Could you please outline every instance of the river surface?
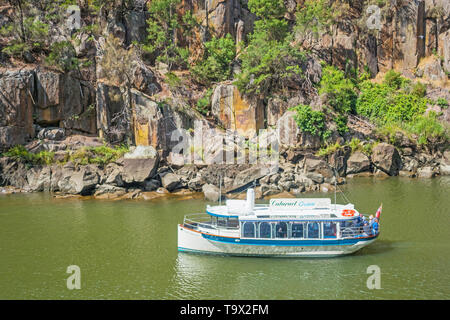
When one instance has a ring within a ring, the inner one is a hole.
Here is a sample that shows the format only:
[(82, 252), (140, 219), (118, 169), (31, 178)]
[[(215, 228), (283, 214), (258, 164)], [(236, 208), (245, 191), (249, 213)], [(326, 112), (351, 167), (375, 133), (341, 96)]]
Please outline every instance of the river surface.
[[(201, 200), (113, 201), (69, 199), (56, 199), (47, 194), (30, 194), (0, 195), (0, 299), (450, 299), (450, 176), (428, 180), (415, 180), (404, 178), (375, 179), (367, 178), (349, 179), (348, 184), (341, 187), (349, 199), (364, 213), (373, 215), (382, 201), (381, 234), (377, 241), (353, 255), (335, 258), (265, 258), (210, 256), (177, 252), (177, 224), (182, 222), (185, 214), (203, 212), (207, 203)], [(70, 274), (66, 272), (69, 265), (78, 265), (81, 273), (81, 290), (68, 290), (66, 284)], [(381, 289), (367, 289), (367, 268), (372, 265), (380, 267)], [(304, 195), (308, 197), (333, 197), (333, 194), (314, 193)]]

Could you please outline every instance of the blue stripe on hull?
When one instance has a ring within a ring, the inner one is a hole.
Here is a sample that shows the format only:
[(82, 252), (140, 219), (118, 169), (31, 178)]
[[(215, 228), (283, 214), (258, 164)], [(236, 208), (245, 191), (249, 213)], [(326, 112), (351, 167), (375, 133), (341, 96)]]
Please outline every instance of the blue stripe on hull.
[(377, 238), (378, 234), (374, 236), (365, 238), (342, 239), (330, 240), (319, 239), (317, 240), (274, 240), (252, 239), (240, 239), (224, 237), (202, 233), (202, 237), (209, 240), (231, 244), (242, 245), (250, 245), (283, 246), (340, 246), (353, 245), (359, 242), (363, 241), (369, 241)]

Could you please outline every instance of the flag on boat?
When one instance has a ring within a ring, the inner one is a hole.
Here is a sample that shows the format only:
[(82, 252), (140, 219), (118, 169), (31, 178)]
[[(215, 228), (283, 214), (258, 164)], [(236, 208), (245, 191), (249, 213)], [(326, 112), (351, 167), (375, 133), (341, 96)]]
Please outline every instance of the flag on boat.
[(380, 217), (382, 210), (382, 204), (381, 204), (376, 213), (376, 217), (379, 221)]

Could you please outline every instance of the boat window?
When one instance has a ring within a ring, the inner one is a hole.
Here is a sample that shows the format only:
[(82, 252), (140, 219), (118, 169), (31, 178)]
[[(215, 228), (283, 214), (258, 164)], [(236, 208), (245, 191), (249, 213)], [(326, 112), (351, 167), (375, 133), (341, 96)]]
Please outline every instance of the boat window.
[(222, 226), (226, 227), (227, 225), (227, 219), (229, 218), (218, 217), (217, 220), (217, 224), (218, 226)]
[(319, 238), (319, 223), (315, 222), (308, 222), (307, 233), (307, 238)]
[(303, 238), (304, 236), (304, 223), (300, 223), (294, 222), (296, 223), (293, 223), (291, 229), (292, 229), (291, 236), (292, 234), (292, 238)]
[(255, 223), (253, 222), (247, 222), (243, 223), (243, 229), (242, 227), (243, 233), (243, 237), (250, 238), (254, 238), (256, 235), (256, 230)]
[(276, 233), (276, 238), (287, 238), (287, 223), (285, 222), (278, 222), (275, 227)]
[(356, 235), (357, 235), (355, 228), (353, 226), (353, 222), (349, 221), (344, 221), (346, 222), (341, 222), (340, 229), (340, 237), (344, 238), (353, 237)]
[(211, 224), (214, 226), (218, 225), (217, 224), (217, 217), (213, 216), (211, 216)]
[(324, 222), (323, 224), (323, 228), (324, 238), (336, 238), (336, 236), (337, 224), (334, 222)]
[(237, 218), (228, 218), (228, 227), (231, 228), (237, 228), (239, 224), (239, 222)]
[(271, 224), (267, 222), (261, 222), (259, 226), (259, 237), (262, 238), (271, 238)]

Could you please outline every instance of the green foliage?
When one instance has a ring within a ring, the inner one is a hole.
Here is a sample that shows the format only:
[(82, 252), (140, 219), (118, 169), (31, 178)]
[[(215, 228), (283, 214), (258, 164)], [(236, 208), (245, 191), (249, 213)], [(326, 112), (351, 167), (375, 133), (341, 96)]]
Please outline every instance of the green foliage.
[(166, 76), (165, 81), (169, 86), (171, 88), (175, 88), (180, 86), (182, 82), (180, 78), (174, 73), (173, 72), (169, 72), (164, 76)]
[(427, 86), (424, 84), (420, 82), (417, 82), (412, 86), (411, 90), (411, 94), (412, 94), (420, 98), (423, 98), (426, 94)]
[(252, 13), (263, 19), (282, 18), (286, 11), (283, 0), (248, 0), (248, 7)]
[(317, 156), (324, 157), (332, 154), (342, 147), (337, 141), (336, 143), (331, 145), (327, 145), (326, 147), (319, 149), (318, 153), (317, 151)]
[(313, 33), (317, 38), (319, 34), (325, 32), (335, 19), (335, 14), (336, 12), (330, 4), (330, 0), (306, 0), (299, 8), (296, 15), (296, 30), (301, 33)]
[(350, 130), (349, 129), (347, 125), (348, 118), (347, 117), (342, 115), (338, 115), (335, 119), (335, 123), (337, 127), (337, 131), (342, 135), (343, 135)]
[(39, 164), (44, 165), (48, 165), (54, 162), (54, 152), (42, 151), (35, 154), (28, 151), (24, 146), (20, 145), (16, 145), (3, 154), (3, 156), (10, 157), (17, 160), (21, 160), (28, 164), (37, 165)]
[(57, 42), (51, 45), (50, 50), (50, 54), (45, 58), (45, 62), (50, 66), (55, 66), (65, 72), (78, 69), (81, 63), (76, 56), (76, 52), (75, 49), (70, 41), (60, 41), (62, 42)]
[(401, 74), (393, 70), (389, 70), (385, 75), (383, 83), (387, 86), (395, 90), (397, 90), (401, 88), (410, 83), (410, 80), (407, 79), (401, 76)]
[(205, 43), (205, 51), (203, 59), (192, 68), (191, 71), (195, 79), (202, 84), (208, 84), (212, 82), (226, 80), (230, 78), (232, 69), (231, 64), (235, 57), (236, 53), (236, 47), (233, 39), (229, 33), (226, 37), (220, 38), (213, 37), (212, 40)]
[[(128, 147), (123, 145), (115, 147), (110, 147), (106, 145), (96, 147), (83, 147), (75, 151), (70, 151), (66, 154), (65, 161), (72, 161), (74, 164), (79, 165), (96, 164), (102, 166), (117, 160), (125, 154), (129, 149)], [(22, 145), (17, 145), (5, 152), (2, 156), (10, 157), (19, 160), (21, 160), (30, 165), (50, 165), (55, 163), (54, 154), (53, 152), (43, 151), (35, 154), (30, 152)]]
[(448, 108), (449, 104), (447, 100), (443, 98), (438, 98), (436, 102), (436, 104), (440, 107), (444, 109)]
[(294, 82), (301, 82), (304, 76), (302, 72), (301, 65), (305, 60), (305, 53), (291, 45), (291, 40), (288, 31), (288, 26), (287, 21), (283, 19), (281, 14), (285, 9), (282, 1), (275, 0), (255, 1), (249, 1), (249, 6), (253, 12), (258, 16), (259, 20), (255, 21), (253, 34), (249, 35), (249, 44), (240, 56), (241, 62), (241, 72), (237, 77), (236, 84), (241, 92), (249, 94), (269, 94), (274, 91), (284, 89), (285, 84), (290, 80)]
[(418, 89), (413, 93), (408, 93), (409, 80), (403, 78), (396, 72), (392, 71), (387, 73), (385, 79), (382, 84), (373, 83), (369, 81), (365, 81), (360, 84), (360, 94), (357, 100), (356, 105), (357, 113), (367, 117), (376, 123), (381, 126), (390, 123), (406, 122), (411, 121), (417, 116), (422, 114), (426, 109), (427, 100), (421, 94), (422, 89)]
[(1, 51), (13, 57), (24, 57), (26, 53), (34, 51), (38, 52), (44, 48), (44, 43), (49, 31), (49, 25), (41, 21), (35, 17), (24, 17), (23, 20), (17, 20), (15, 19), (9, 24), (0, 29), (0, 35), (11, 38), (7, 45)]
[(291, 109), (292, 110), (298, 112), (295, 116), (295, 120), (300, 129), (304, 132), (308, 132), (313, 135), (317, 135), (323, 139), (327, 139), (330, 135), (330, 131), (326, 129), (325, 116), (323, 112), (319, 111), (314, 111), (310, 106), (306, 105), (299, 105)]
[(354, 112), (357, 96), (355, 85), (353, 81), (345, 77), (345, 73), (332, 66), (326, 66), (322, 72), (322, 80), (321, 78), (319, 93), (326, 95), (328, 104), (340, 113), (347, 113)]
[(213, 93), (213, 89), (211, 88), (207, 90), (204, 96), (197, 101), (197, 110), (204, 115), (207, 115), (210, 109), (211, 105), (211, 97)]
[(418, 116), (411, 122), (405, 124), (405, 129), (409, 132), (414, 134), (418, 136), (417, 144), (423, 145), (427, 145), (441, 139), (448, 139), (448, 132), (444, 127), (437, 119), (437, 114), (431, 111), (428, 115), (422, 115)]
[(79, 149), (68, 154), (67, 160), (72, 162), (76, 165), (96, 164), (100, 166), (104, 166), (109, 163), (113, 162), (117, 160), (130, 150), (128, 147), (124, 145), (114, 147), (110, 147), (106, 145), (96, 147), (83, 147)]
[[(175, 34), (181, 30), (188, 32), (190, 31), (189, 24), (185, 25), (181, 25), (178, 20), (184, 20), (179, 18), (176, 8), (180, 1), (181, 0), (155, 0), (150, 2), (148, 9), (150, 17), (147, 21), (147, 30), (148, 34), (146, 43), (143, 47), (143, 49), (155, 57), (157, 61), (167, 64), (169, 70), (186, 65), (189, 54), (188, 49), (178, 46)], [(192, 19), (188, 19), (190, 24), (191, 20)]]
[(349, 147), (351, 148), (352, 152), (353, 153), (361, 150), (361, 143), (360, 139), (356, 138), (352, 138), (352, 139), (348, 144)]

